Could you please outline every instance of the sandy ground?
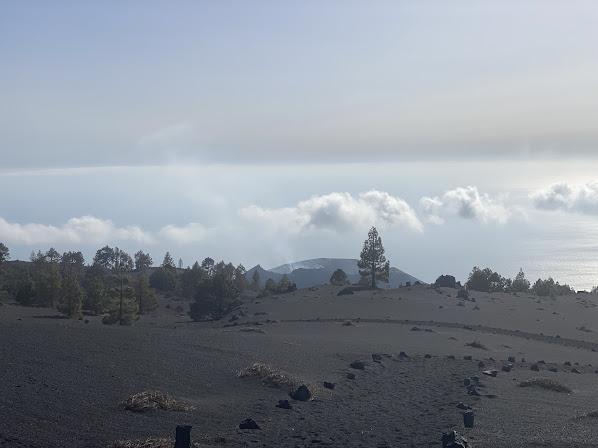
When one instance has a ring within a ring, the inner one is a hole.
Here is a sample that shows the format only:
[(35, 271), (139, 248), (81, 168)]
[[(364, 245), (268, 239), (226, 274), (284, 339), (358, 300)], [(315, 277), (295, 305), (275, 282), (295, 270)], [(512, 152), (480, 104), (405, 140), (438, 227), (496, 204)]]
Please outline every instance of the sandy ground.
[[(473, 293), (476, 302), (458, 300), (454, 289), (420, 286), (395, 290), (357, 293), (351, 296), (336, 296), (340, 288), (322, 287), (259, 300), (242, 306), (243, 315), (234, 321), (192, 323), (183, 312), (173, 310), (182, 303), (161, 301), (159, 309), (130, 328), (102, 326), (99, 317), (88, 317), (89, 323), (56, 318), (53, 310), (24, 308), (8, 304), (0, 305), (0, 447), (106, 447), (116, 440), (174, 436), (176, 424), (193, 425), (192, 438), (202, 446), (309, 446), (418, 447), (441, 446), (441, 433), (456, 430), (477, 447), (596, 447), (598, 442), (598, 420), (585, 415), (598, 409), (598, 341), (595, 296), (584, 294), (555, 299), (541, 299), (530, 294), (514, 295)], [(311, 387), (315, 398), (308, 402), (292, 402), (293, 410), (275, 408), (278, 400), (288, 398), (287, 390), (264, 386), (257, 378), (237, 378), (237, 371), (256, 362), (267, 363)], [(129, 395), (149, 389), (165, 391), (196, 406), (189, 412), (159, 411), (136, 413), (125, 410), (122, 403)], [(570, 394), (517, 386), (521, 381), (536, 377), (551, 378), (573, 389)], [(474, 375), (481, 377), (480, 398), (468, 395), (463, 380)], [(464, 428), (460, 401), (473, 407), (475, 415), (475, 428)], [(237, 425), (248, 417), (256, 421), (262, 430), (240, 430)], [(355, 360), (365, 361), (365, 370), (354, 370), (348, 365)], [(501, 371), (510, 356), (517, 358), (510, 372)], [(497, 368), (497, 377), (484, 376), (482, 370)], [(323, 381), (335, 383), (334, 391), (322, 387)], [(373, 353), (385, 355), (379, 364), (372, 360)], [(475, 341), (485, 346), (485, 350), (465, 345)], [(355, 379), (347, 379), (347, 373), (355, 373)], [(353, 326), (341, 325), (349, 318)], [(539, 360), (538, 371), (530, 370)]]

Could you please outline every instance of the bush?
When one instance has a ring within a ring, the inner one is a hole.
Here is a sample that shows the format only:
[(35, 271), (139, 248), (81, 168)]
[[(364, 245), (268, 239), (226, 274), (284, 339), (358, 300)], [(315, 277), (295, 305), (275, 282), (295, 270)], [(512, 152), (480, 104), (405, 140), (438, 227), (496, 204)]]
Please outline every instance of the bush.
[(559, 296), (563, 295), (574, 294), (575, 292), (571, 287), (565, 284), (561, 285), (550, 277), (546, 280), (538, 279), (534, 284), (531, 289), (531, 291), (539, 296)]
[(190, 308), (189, 315), (193, 320), (198, 321), (207, 318), (218, 320), (231, 311), (238, 305), (238, 300), (239, 294), (231, 278), (223, 273), (219, 273), (211, 277), (206, 275), (198, 286), (195, 295), (195, 302), (190, 304)]
[(332, 275), (330, 279), (330, 284), (332, 285), (339, 286), (343, 286), (347, 284), (348, 283), (347, 274), (341, 269), (337, 269)]
[(476, 266), (475, 266), (469, 276), (466, 286), (467, 290), (473, 290), (483, 292), (504, 292), (510, 289), (511, 283), (510, 279), (505, 278), (488, 268), (483, 269), (483, 270)]

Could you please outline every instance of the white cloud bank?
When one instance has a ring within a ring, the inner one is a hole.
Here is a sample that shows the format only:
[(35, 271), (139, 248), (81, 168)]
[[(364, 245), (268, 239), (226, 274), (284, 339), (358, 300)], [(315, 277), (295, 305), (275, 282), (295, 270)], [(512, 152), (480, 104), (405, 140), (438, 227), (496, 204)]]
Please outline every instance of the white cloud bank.
[(0, 217), (0, 239), (8, 243), (30, 245), (44, 243), (57, 243), (104, 244), (109, 241), (121, 240), (133, 241), (144, 243), (151, 243), (154, 237), (137, 226), (118, 227), (110, 220), (101, 219), (90, 216), (84, 216), (79, 218), (71, 218), (64, 225), (56, 226), (33, 223), (24, 224), (10, 223)]
[(565, 182), (555, 183), (544, 189), (536, 191), (530, 194), (530, 198), (533, 200), (535, 208), (546, 210), (562, 210), (587, 214), (598, 214), (598, 181), (592, 181), (582, 185), (570, 185)]
[(373, 190), (365, 193), (361, 193), (355, 198), (349, 193), (336, 192), (320, 196), (315, 196), (307, 200), (299, 202), (296, 206), (274, 209), (269, 209), (254, 205), (241, 209), (240, 214), (246, 219), (266, 224), (277, 229), (287, 230), (292, 233), (298, 233), (302, 231), (319, 230), (342, 232), (348, 232), (356, 230), (366, 230), (373, 225), (385, 227), (403, 226), (422, 233), (423, 227), (414, 210), (403, 200), (384, 192)]
[(468, 186), (466, 187), (460, 187), (446, 192), (440, 197), (424, 197), (420, 199), (420, 211), (427, 221), (436, 224), (442, 224), (446, 218), (456, 216), (470, 220), (476, 220), (485, 223), (492, 221), (504, 223), (510, 218), (511, 213), (500, 199), (491, 197), (487, 194), (481, 194), (475, 186)]

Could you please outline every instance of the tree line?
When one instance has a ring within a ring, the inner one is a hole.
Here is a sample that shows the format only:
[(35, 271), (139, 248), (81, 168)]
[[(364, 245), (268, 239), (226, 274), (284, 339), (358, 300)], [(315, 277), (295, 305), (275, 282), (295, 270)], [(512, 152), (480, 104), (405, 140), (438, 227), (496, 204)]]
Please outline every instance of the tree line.
[(189, 314), (194, 320), (219, 319), (239, 304), (242, 294), (249, 292), (258, 297), (289, 292), (297, 288), (285, 275), (278, 283), (269, 278), (262, 289), (259, 271), (254, 272), (251, 282), (247, 281), (247, 271), (241, 263), (236, 268), (232, 263), (216, 262), (210, 257), (183, 270), (181, 258), (177, 264), (167, 251), (161, 264), (149, 272), (154, 263), (149, 253), (140, 250), (132, 256), (117, 247), (106, 246), (97, 250), (91, 264), (87, 266), (82, 252), (66, 252), (61, 255), (53, 247), (45, 252), (32, 252), (29, 263), (2, 267), (3, 263), (10, 259), (9, 249), (0, 242), (0, 299), (12, 298), (22, 305), (54, 308), (72, 318), (81, 318), (83, 310), (96, 315), (104, 315), (103, 322), (109, 324), (131, 325), (141, 315), (152, 311), (158, 306), (156, 290), (168, 297), (172, 296), (191, 301)]
[(562, 285), (557, 282), (551, 277), (544, 280), (540, 278), (532, 285), (525, 277), (524, 271), (520, 268), (519, 272), (513, 280), (504, 277), (488, 268), (482, 269), (475, 266), (469, 275), (465, 287), (469, 290), (473, 290), (483, 292), (492, 292), (523, 293), (528, 292), (536, 294), (539, 296), (550, 296), (554, 297), (562, 295), (574, 294), (575, 290), (567, 284)]

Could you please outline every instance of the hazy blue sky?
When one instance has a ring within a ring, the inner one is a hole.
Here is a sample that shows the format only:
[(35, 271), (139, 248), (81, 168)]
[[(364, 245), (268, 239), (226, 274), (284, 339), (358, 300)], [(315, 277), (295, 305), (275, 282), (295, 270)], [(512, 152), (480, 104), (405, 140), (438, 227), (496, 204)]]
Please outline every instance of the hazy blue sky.
[(473, 265), (487, 266), (513, 277), (520, 266), (532, 275), (552, 276), (580, 288), (598, 284), (597, 253), (598, 167), (598, 6), (592, 1), (367, 1), (252, 1), (129, 1), (115, 2), (7, 1), (0, 3), (0, 240), (10, 247), (13, 258), (27, 259), (31, 250), (83, 250), (88, 260), (105, 243), (133, 252), (142, 247), (159, 262), (167, 249), (187, 265), (207, 257), (267, 267), (313, 257), (357, 257), (370, 226), (377, 225), (392, 264), (428, 282), (445, 272), (464, 279)]

